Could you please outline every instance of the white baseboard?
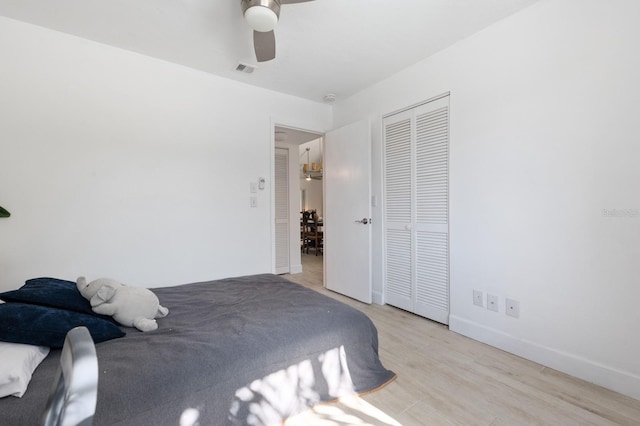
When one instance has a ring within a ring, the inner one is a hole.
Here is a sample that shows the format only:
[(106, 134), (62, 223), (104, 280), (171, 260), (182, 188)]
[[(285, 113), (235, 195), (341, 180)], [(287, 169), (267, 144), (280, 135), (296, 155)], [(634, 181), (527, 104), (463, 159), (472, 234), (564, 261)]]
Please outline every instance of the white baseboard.
[(290, 272), (288, 273), (293, 274), (302, 273), (303, 271), (302, 264), (298, 264), (300, 265), (290, 265)]
[(503, 332), (451, 314), (449, 326), (450, 330), (463, 335), (559, 371), (631, 397), (640, 400), (640, 376), (614, 368), (589, 360), (578, 355), (569, 353), (510, 335)]
[(372, 293), (372, 302), (376, 304), (383, 305), (383, 296), (382, 292), (378, 292), (374, 291)]

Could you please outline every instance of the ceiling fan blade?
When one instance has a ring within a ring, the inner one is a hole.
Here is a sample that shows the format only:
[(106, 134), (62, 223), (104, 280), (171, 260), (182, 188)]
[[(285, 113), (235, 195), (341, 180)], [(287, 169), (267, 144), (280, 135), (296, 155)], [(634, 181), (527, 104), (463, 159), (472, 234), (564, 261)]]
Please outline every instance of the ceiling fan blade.
[(312, 1), (314, 0), (280, 0), (280, 4), (292, 4), (305, 2)]
[(262, 32), (254, 31), (253, 35), (254, 43), (254, 48), (256, 56), (258, 62), (263, 62), (271, 60), (275, 58), (275, 52), (276, 48), (275, 41), (275, 36), (274, 31)]

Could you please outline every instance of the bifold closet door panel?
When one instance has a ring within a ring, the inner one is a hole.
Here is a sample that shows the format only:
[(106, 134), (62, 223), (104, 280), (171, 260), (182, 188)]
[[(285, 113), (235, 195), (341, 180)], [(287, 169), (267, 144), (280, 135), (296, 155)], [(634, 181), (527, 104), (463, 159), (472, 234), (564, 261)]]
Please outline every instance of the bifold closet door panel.
[(275, 264), (276, 274), (290, 273), (290, 261), (289, 230), (290, 226), (289, 217), (289, 176), (288, 172), (289, 162), (289, 150), (276, 147), (274, 168), (275, 176), (275, 183), (274, 187), (275, 195)]
[(449, 307), (449, 240), (448, 236), (449, 176), (449, 98), (445, 97), (414, 109), (415, 117), (415, 274), (415, 313), (443, 323), (448, 323)]
[(413, 303), (412, 242), (411, 228), (412, 222), (412, 195), (413, 191), (412, 144), (413, 134), (412, 115), (409, 111), (394, 116), (384, 120), (384, 199), (385, 259), (385, 302), (409, 311), (413, 310)]

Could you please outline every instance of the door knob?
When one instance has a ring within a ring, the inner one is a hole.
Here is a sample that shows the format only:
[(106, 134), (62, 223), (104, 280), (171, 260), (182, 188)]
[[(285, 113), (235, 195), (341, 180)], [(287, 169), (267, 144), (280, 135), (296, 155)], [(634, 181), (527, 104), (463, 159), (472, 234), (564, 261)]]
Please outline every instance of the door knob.
[(363, 220), (357, 220), (354, 222), (359, 223), (365, 224), (365, 225), (369, 223), (369, 220), (366, 218), (361, 219)]

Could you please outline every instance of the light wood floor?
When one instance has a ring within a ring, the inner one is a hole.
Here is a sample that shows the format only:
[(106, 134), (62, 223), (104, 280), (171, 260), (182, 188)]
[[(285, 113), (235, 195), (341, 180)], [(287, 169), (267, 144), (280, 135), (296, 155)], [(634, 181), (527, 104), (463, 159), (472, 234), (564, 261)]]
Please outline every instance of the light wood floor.
[(379, 332), (379, 354), (385, 367), (394, 371), (399, 377), (383, 389), (363, 397), (318, 407), (286, 422), (286, 426), (311, 425), (487, 425), (640, 425), (640, 401), (608, 390), (497, 349), (449, 331), (447, 327), (389, 306), (367, 305), (326, 290), (322, 285), (322, 256), (302, 255), (304, 273), (284, 276), (289, 279), (344, 302), (366, 313), (373, 321)]

